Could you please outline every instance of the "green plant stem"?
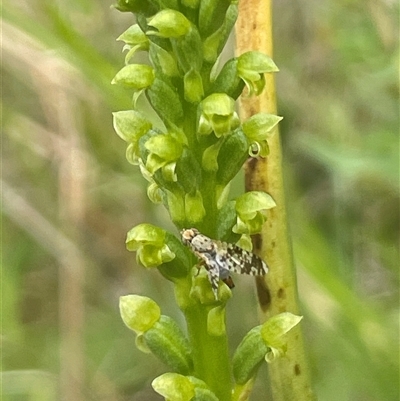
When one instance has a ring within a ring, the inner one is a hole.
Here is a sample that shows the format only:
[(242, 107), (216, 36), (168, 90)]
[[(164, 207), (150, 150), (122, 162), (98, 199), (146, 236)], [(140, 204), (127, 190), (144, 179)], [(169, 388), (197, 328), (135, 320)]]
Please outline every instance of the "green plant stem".
[[(281, 312), (287, 311), (295, 314), (299, 314), (295, 273), (287, 226), (284, 193), (282, 165), (282, 155), (278, 128), (269, 142), (270, 154), (266, 159), (251, 159), (246, 165), (246, 190), (261, 190), (269, 193), (274, 199), (277, 205), (275, 208), (268, 210), (267, 221), (261, 235), (255, 243), (255, 251), (260, 253), (268, 262), (271, 271), (262, 279), (257, 280), (257, 286), (262, 322)], [(269, 365), (272, 392), (274, 401), (308, 401), (314, 398), (311, 387), (301, 329), (298, 325), (288, 335), (288, 347), (286, 356)], [(240, 2), (239, 17), (236, 27), (237, 53), (241, 54), (249, 50), (258, 50), (267, 54), (272, 58), (272, 33), (271, 0), (248, 0)], [(266, 74), (266, 87), (261, 95), (256, 98), (241, 98), (241, 115), (243, 120), (260, 111), (276, 114), (276, 95), (273, 74)]]
[(228, 346), (226, 333), (218, 336), (210, 335), (207, 330), (207, 316), (210, 308), (198, 304), (192, 305), (184, 311), (188, 329), (189, 337), (192, 345), (195, 373), (197, 377), (205, 381), (220, 401), (231, 401), (231, 374), (230, 363), (228, 353)]

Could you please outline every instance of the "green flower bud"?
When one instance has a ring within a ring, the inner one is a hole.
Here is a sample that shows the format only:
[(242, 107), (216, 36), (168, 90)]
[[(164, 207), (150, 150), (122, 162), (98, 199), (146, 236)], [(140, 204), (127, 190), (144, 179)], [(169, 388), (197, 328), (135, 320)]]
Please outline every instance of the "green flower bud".
[(137, 259), (144, 267), (156, 267), (166, 262), (169, 262), (175, 258), (175, 255), (165, 243), (166, 231), (153, 225), (143, 223), (133, 228), (127, 233), (126, 246), (129, 251), (137, 251)]
[(242, 128), (244, 133), (248, 139), (249, 143), (257, 144), (259, 149), (255, 152), (255, 156), (265, 157), (269, 154), (268, 139), (275, 133), (274, 128), (283, 117), (280, 117), (272, 114), (264, 113), (259, 113), (252, 116), (248, 119), (242, 123)]
[(136, 295), (128, 295), (120, 297), (119, 305), (121, 317), (128, 328), (138, 333), (142, 333), (153, 327), (156, 322), (160, 319), (161, 313), (159, 306), (151, 299), (147, 297)]
[(235, 101), (224, 93), (214, 93), (203, 100), (200, 104), (201, 113), (199, 121), (198, 132), (199, 135), (209, 135), (213, 130), (217, 138), (230, 133), (233, 129), (237, 128), (240, 122), (236, 112), (234, 111), (235, 107)]
[(263, 212), (265, 210), (276, 206), (275, 202), (269, 194), (261, 191), (250, 191), (237, 198), (236, 203), (237, 220), (236, 224), (233, 228), (233, 232), (240, 234), (247, 234), (252, 235), (260, 232), (264, 223), (266, 218)]
[(268, 347), (263, 340), (261, 334), (261, 326), (257, 326), (248, 332), (235, 351), (232, 361), (233, 373), (236, 383), (240, 384), (244, 384), (254, 377), (259, 367), (268, 351)]
[(249, 148), (247, 140), (241, 129), (237, 129), (228, 136), (227, 136), (218, 154), (218, 169), (216, 178), (218, 183), (226, 185), (228, 183), (235, 177), (248, 157), (248, 148)]
[(193, 383), (185, 376), (175, 373), (166, 373), (153, 380), (152, 385), (153, 389), (159, 394), (163, 396), (166, 400), (171, 401), (191, 401), (195, 395), (195, 387)]
[(183, 119), (183, 111), (180, 98), (176, 89), (163, 80), (156, 78), (150, 88), (146, 92), (147, 98), (161, 119), (167, 127), (176, 126), (180, 126)]
[(151, 66), (139, 64), (129, 64), (122, 68), (116, 75), (113, 79), (111, 83), (114, 84), (118, 84), (130, 88), (132, 88), (137, 91), (144, 89), (152, 85), (154, 81), (155, 77), (153, 68)]
[(160, 319), (149, 329), (143, 334), (144, 339), (147, 346), (155, 356), (165, 363), (171, 370), (185, 375), (191, 373), (193, 369), (193, 362), (191, 356), (191, 352), (188, 340), (173, 319), (167, 316), (161, 315)]
[(160, 46), (153, 42), (150, 43), (149, 56), (150, 60), (156, 71), (163, 75), (167, 77), (178, 77), (179, 73), (176, 60), (172, 54)]
[(283, 313), (273, 316), (264, 323), (261, 328), (261, 334), (263, 341), (267, 344), (270, 349), (268, 353), (264, 356), (267, 362), (271, 362), (277, 358), (282, 356), (286, 353), (287, 343), (283, 336), (299, 323), (303, 317), (295, 315), (289, 312), (283, 312)]
[(225, 305), (221, 305), (213, 308), (210, 310), (207, 316), (207, 331), (209, 335), (214, 336), (221, 336), (225, 335), (226, 331), (225, 319), (226, 313)]
[(279, 71), (277, 67), (270, 57), (258, 51), (249, 51), (239, 56), (237, 65), (238, 75), (242, 78), (249, 90), (249, 95), (259, 95), (265, 87), (265, 80), (264, 73), (274, 72)]
[(202, 221), (206, 213), (203, 203), (203, 200), (200, 191), (197, 190), (194, 194), (188, 194), (190, 193), (185, 194), (185, 207), (186, 221), (192, 225)]
[(170, 9), (166, 9), (159, 12), (155, 15), (147, 20), (149, 25), (157, 29), (158, 30), (153, 30), (147, 31), (147, 35), (152, 35), (159, 36), (165, 38), (178, 38), (184, 35), (186, 35), (191, 28), (191, 23), (183, 14), (178, 11)]
[(238, 98), (242, 92), (245, 85), (244, 81), (239, 77), (237, 69), (238, 62), (238, 58), (234, 58), (227, 61), (221, 70), (216, 79), (212, 84), (210, 92), (215, 93), (225, 93), (229, 96), (234, 99)]
[(173, 137), (167, 134), (163, 134), (159, 135), (153, 136), (146, 141), (144, 145), (149, 153), (146, 160), (146, 169), (153, 175), (158, 169), (162, 168), (164, 178), (168, 181), (176, 181), (175, 167), (177, 159), (181, 156), (183, 149), (181, 144)]
[(186, 73), (184, 77), (184, 92), (185, 100), (191, 103), (196, 103), (200, 102), (204, 94), (202, 79), (200, 73), (192, 69)]
[(228, 7), (225, 18), (222, 25), (211, 35), (204, 41), (203, 46), (204, 59), (212, 65), (217, 59), (226, 43), (226, 42), (235, 23), (238, 15), (238, 3), (233, 3)]

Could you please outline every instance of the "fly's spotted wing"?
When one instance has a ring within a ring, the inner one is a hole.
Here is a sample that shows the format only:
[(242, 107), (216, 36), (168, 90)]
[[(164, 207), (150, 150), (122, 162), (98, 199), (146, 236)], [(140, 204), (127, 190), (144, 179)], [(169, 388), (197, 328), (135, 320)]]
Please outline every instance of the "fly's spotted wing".
[(263, 275), (268, 272), (268, 268), (264, 261), (256, 255), (235, 245), (211, 239), (201, 233), (196, 229), (186, 229), (181, 231), (182, 240), (185, 245), (189, 246), (195, 255), (200, 258), (208, 271), (208, 275), (214, 294), (217, 300), (218, 283), (220, 279), (226, 283), (229, 288), (233, 288), (234, 284), (230, 276), (230, 272), (234, 272), (240, 274), (259, 275)]

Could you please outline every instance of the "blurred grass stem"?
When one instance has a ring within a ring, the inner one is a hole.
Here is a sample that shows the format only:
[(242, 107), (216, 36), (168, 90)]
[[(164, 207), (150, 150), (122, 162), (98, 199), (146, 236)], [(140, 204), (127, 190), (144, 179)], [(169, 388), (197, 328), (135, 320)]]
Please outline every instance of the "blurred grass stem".
[[(260, 237), (256, 237), (254, 243), (254, 249), (262, 255), (268, 262), (270, 266), (270, 274), (256, 281), (261, 312), (261, 320), (265, 321), (270, 317), (285, 311), (299, 315), (296, 280), (291, 247), (288, 232), (285, 204), (282, 165), (282, 155), (278, 128), (275, 128), (276, 132), (269, 142), (270, 154), (267, 158), (251, 159), (246, 163), (246, 191), (261, 190), (270, 194), (276, 202), (277, 206), (268, 211), (268, 220)], [(286, 356), (269, 365), (269, 372), (271, 383), (271, 389), (274, 401), (307, 401), (313, 398), (301, 330), (298, 326), (288, 334), (288, 348)], [(258, 50), (273, 57), (271, 4), (271, 0), (251, 0), (240, 2), (239, 18), (236, 27), (237, 55), (250, 50)], [(261, 111), (276, 114), (276, 95), (274, 79), (274, 74), (266, 74), (266, 88), (259, 97), (241, 97), (241, 116), (245, 119)]]

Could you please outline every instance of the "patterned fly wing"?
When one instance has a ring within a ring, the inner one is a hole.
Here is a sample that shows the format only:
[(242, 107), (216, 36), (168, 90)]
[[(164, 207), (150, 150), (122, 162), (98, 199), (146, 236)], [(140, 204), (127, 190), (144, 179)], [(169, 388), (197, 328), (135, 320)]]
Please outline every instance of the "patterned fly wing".
[(229, 288), (233, 288), (234, 284), (230, 276), (230, 272), (234, 272), (239, 274), (260, 275), (265, 275), (268, 271), (268, 266), (258, 256), (235, 245), (212, 239), (202, 234), (196, 229), (185, 229), (181, 231), (182, 240), (184, 244), (190, 247), (193, 252), (202, 262), (208, 272), (208, 277), (210, 282), (216, 299), (218, 299), (218, 288), (219, 280), (225, 281)]

